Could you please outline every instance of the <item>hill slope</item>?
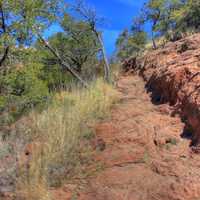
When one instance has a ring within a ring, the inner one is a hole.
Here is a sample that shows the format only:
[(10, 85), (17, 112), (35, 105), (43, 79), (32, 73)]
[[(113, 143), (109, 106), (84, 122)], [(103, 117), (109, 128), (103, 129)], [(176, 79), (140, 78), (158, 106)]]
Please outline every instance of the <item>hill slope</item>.
[[(200, 51), (198, 45), (200, 41), (200, 35), (197, 34), (174, 43), (169, 43), (163, 48), (148, 53), (142, 57), (129, 59), (123, 66), (129, 71), (128, 75), (121, 76), (118, 82), (118, 90), (120, 93), (120, 102), (113, 107), (111, 119), (97, 125), (96, 128), (95, 149), (98, 149), (94, 155), (94, 160), (102, 164), (103, 167), (94, 175), (78, 184), (70, 185), (66, 184), (64, 188), (53, 191), (53, 193), (57, 199), (66, 200), (73, 198), (81, 200), (162, 200), (196, 200), (200, 198), (200, 182), (199, 184), (200, 173), (199, 169), (200, 163), (200, 156), (197, 154), (199, 141), (199, 87), (200, 82), (199, 71)], [(91, 166), (90, 170), (94, 171), (93, 166)], [(134, 75), (130, 74), (130, 71), (134, 72)]]
[(200, 142), (200, 92), (200, 49), (199, 45), (200, 41), (200, 34), (196, 34), (191, 36), (173, 43), (168, 43), (164, 48), (148, 53), (144, 56), (136, 59), (131, 59), (127, 61), (124, 65), (129, 69), (130, 68), (142, 76), (147, 83), (146, 86), (148, 91), (152, 92), (153, 101), (159, 104), (165, 103), (169, 102), (174, 108), (174, 114), (179, 113), (186, 124), (187, 124), (188, 134), (190, 134), (186, 136), (191, 136), (193, 149), (198, 152), (198, 146)]
[[(168, 104), (156, 105), (151, 102), (151, 96), (146, 93), (145, 88), (145, 83), (140, 77), (130, 75), (121, 77), (118, 83), (118, 89), (121, 93), (120, 98), (120, 102), (113, 107), (111, 119), (96, 126), (96, 149), (98, 149), (94, 155), (95, 163), (101, 163), (101, 167), (96, 174), (78, 183), (71, 185), (66, 184), (62, 189), (52, 191), (56, 199), (63, 200), (70, 200), (73, 198), (81, 200), (161, 200), (188, 200), (200, 198), (200, 185), (199, 181), (200, 175), (199, 171), (200, 159), (199, 155), (192, 152), (189, 146), (190, 140), (180, 137), (184, 131), (185, 124), (181, 122), (179, 115), (172, 117), (173, 109)], [(96, 164), (89, 169), (95, 171)]]

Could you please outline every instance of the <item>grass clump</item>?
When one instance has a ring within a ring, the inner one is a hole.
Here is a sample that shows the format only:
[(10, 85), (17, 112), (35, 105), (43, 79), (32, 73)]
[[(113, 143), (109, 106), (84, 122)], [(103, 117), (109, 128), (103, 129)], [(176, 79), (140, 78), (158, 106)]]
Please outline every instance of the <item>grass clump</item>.
[[(33, 155), (28, 168), (21, 170), (21, 188), (29, 188), (30, 194), (26, 192), (25, 199), (33, 200), (36, 199), (43, 199), (38, 191), (38, 185), (42, 194), (44, 189), (50, 186), (58, 186), (62, 183), (63, 179), (71, 179), (77, 172), (76, 170), (80, 168), (88, 160), (83, 157), (90, 152), (87, 140), (91, 138), (90, 134), (92, 134), (91, 127), (100, 119), (109, 114), (109, 109), (116, 99), (117, 95), (116, 91), (109, 85), (100, 80), (95, 81), (88, 89), (75, 89), (70, 92), (62, 92), (56, 95), (53, 101), (53, 105), (46, 110), (39, 114), (35, 113), (32, 113), (33, 124), (31, 130), (31, 138), (35, 141), (39, 141), (37, 147), (32, 153)], [(30, 198), (32, 194), (38, 194), (36, 198)], [(48, 195), (41, 195), (46, 197), (46, 199), (49, 199)]]

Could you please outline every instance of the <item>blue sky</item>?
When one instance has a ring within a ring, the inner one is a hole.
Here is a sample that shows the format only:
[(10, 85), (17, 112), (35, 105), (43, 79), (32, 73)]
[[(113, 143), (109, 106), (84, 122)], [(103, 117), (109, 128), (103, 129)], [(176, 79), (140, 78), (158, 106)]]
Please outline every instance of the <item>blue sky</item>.
[(128, 28), (130, 27), (132, 23), (133, 17), (138, 15), (145, 1), (146, 0), (87, 0), (86, 2), (96, 8), (98, 15), (105, 17), (108, 22), (107, 24), (102, 27), (104, 34), (104, 41), (106, 46), (107, 52), (110, 56), (112, 54), (115, 48), (115, 42), (120, 33), (123, 29)]
[[(115, 49), (115, 43), (117, 38), (122, 30), (123, 30), (130, 27), (132, 23), (133, 17), (138, 15), (145, 1), (146, 0), (85, 0), (85, 2), (89, 5), (90, 5), (96, 9), (98, 15), (105, 18), (106, 20), (106, 24), (99, 28), (101, 28), (103, 32), (105, 47), (106, 45), (107, 54), (111, 56)], [(46, 35), (47, 36), (58, 31), (59, 31), (59, 27), (55, 25), (55, 26), (51, 27), (51, 28)]]

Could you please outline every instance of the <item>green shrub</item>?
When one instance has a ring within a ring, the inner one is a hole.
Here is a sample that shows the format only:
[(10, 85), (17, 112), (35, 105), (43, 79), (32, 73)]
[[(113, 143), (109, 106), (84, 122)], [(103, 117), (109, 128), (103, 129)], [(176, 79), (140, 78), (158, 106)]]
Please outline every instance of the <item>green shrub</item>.
[(1, 77), (3, 95), (0, 99), (0, 109), (10, 113), (16, 115), (20, 114), (37, 105), (40, 104), (44, 103), (49, 95), (47, 84), (42, 80), (39, 78), (41, 67), (43, 67), (38, 64), (32, 64), (28, 66), (19, 66), (14, 69), (5, 75)]
[(42, 68), (41, 72), (41, 76), (40, 74), (41, 79), (45, 81), (46, 82), (48, 87), (50, 91), (53, 91), (65, 88), (66, 86), (68, 87), (70, 82), (72, 82), (74, 78), (67, 72), (60, 69), (60, 66), (56, 65), (51, 66), (47, 65), (46, 65)]
[(0, 111), (1, 111), (5, 108), (6, 104), (7, 100), (6, 102), (6, 97), (2, 96), (0, 96)]

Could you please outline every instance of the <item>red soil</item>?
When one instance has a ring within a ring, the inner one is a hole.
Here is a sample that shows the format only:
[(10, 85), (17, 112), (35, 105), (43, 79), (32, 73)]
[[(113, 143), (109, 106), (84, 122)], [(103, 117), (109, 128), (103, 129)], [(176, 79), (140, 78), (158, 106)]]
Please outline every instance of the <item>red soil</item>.
[(110, 120), (97, 125), (96, 130), (97, 139), (103, 147), (97, 152), (95, 157), (96, 161), (102, 163), (104, 167), (97, 174), (92, 177), (85, 179), (83, 184), (75, 185), (67, 185), (60, 189), (53, 192), (56, 200), (69, 200), (73, 199), (84, 200), (196, 200), (200, 199), (200, 158), (198, 154), (194, 154), (189, 148), (190, 140), (181, 137), (185, 124), (182, 123), (178, 115), (171, 116), (173, 110), (168, 104), (156, 105), (151, 102), (151, 96), (146, 93), (144, 81), (137, 76), (122, 76), (117, 84), (120, 92), (120, 102), (112, 109), (112, 116)]

